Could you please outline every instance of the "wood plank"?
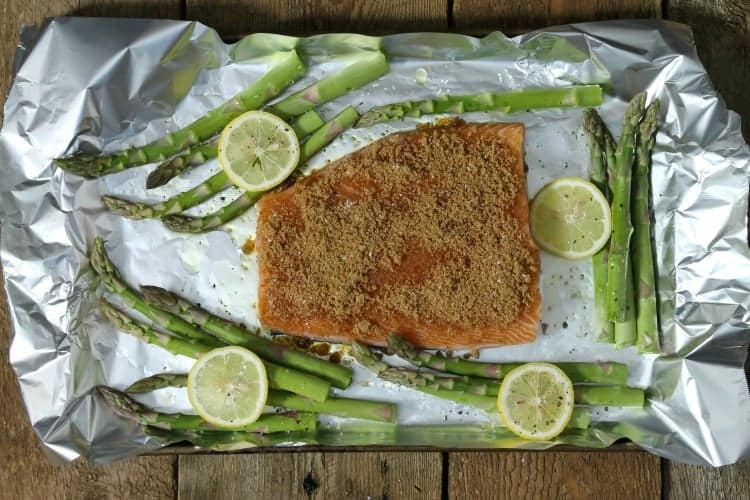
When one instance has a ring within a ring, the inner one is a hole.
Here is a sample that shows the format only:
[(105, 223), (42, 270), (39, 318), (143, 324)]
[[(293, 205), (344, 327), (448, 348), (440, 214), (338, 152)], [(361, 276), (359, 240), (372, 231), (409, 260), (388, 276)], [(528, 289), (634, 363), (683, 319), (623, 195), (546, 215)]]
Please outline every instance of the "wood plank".
[(661, 17), (661, 2), (657, 0), (593, 0), (584, 2), (577, 0), (508, 0), (500, 2), (488, 2), (484, 0), (454, 0), (453, 9), (453, 19), (456, 30), (488, 31), (497, 30), (514, 32), (564, 23), (619, 18)]
[(52, 1), (44, 0), (4, 0), (0, 6), (0, 94), (4, 103), (11, 80), (13, 60), (19, 34), (22, 26), (40, 23), (45, 17), (59, 16), (63, 15), (129, 17), (156, 17), (179, 18), (182, 4), (181, 0), (174, 0), (153, 2), (145, 2), (141, 0), (56, 0)]
[(666, 15), (669, 19), (689, 24), (693, 30), (699, 55), (714, 83), (730, 109), (737, 111), (743, 118), (743, 131), (746, 139), (750, 141), (750, 95), (747, 91), (747, 82), (750, 78), (750, 11), (750, 2), (746, 0), (667, 0)]
[(598, 451), (576, 452), (545, 451), (541, 452), (471, 452), (449, 453), (448, 458), (449, 498), (494, 498), (498, 499), (535, 498), (577, 499), (602, 498), (626, 498), (630, 500), (659, 498), (661, 490), (660, 458), (640, 451), (630, 452), (614, 452)]
[(0, 93), (3, 103), (10, 85), (13, 59), (18, 42), (18, 37), (22, 26), (39, 22), (46, 16), (61, 15), (74, 9), (79, 3), (74, 0), (62, 0), (51, 2), (44, 0), (6, 0), (0, 4)]
[(724, 499), (729, 500), (750, 498), (750, 460), (739, 464), (718, 468), (701, 467), (671, 462), (667, 465), (664, 498), (671, 500), (681, 500)]
[(4, 291), (0, 303), (0, 399), (3, 403), (0, 408), (0, 482), (3, 486), (0, 497), (9, 499), (88, 498), (133, 498), (172, 499), (176, 486), (176, 457), (165, 456), (153, 457), (139, 457), (100, 467), (93, 467), (82, 461), (77, 461), (74, 465), (62, 467), (52, 464), (43, 453), (38, 438), (32, 430), (22, 403), (16, 377), (9, 363), (8, 354), (10, 336), (9, 332), (7, 307)]
[(330, 452), (324, 453), (290, 452), (280, 453), (233, 455), (193, 455), (181, 456), (179, 462), (178, 498), (182, 500), (210, 498), (218, 500), (257, 498), (262, 499), (284, 499), (373, 498), (394, 500), (404, 498), (439, 499), (441, 495), (442, 455), (438, 452)]
[[(22, 403), (16, 377), (9, 364), (8, 354), (10, 334), (5, 293), (0, 298), (0, 402), (0, 455), (0, 484), (4, 484), (1, 497), (22, 499), (73, 498), (134, 498), (171, 499), (176, 488), (176, 458), (167, 456), (155, 457), (140, 457), (101, 467), (92, 467), (80, 460), (71, 466), (60, 467), (51, 463), (43, 453), (38, 439), (32, 430)], [(13, 57), (21, 25), (39, 23), (44, 17), (78, 12), (79, 2), (72, 0), (45, 1), (41, 0), (6, 0), (0, 9), (0, 94), (5, 97), (10, 84)], [(130, 6), (111, 9), (104, 6), (104, 2), (96, 2), (100, 13), (120, 13), (138, 16), (137, 2), (127, 2)], [(179, 0), (161, 3), (177, 6), (179, 11)]]
[(80, 5), (73, 13), (73, 15), (82, 16), (116, 17), (163, 18), (179, 19), (181, 16), (181, 0), (169, 0), (165, 1), (151, 0), (81, 0)]
[(389, 0), (385, 1), (329, 0), (187, 0), (186, 14), (188, 19), (198, 20), (216, 29), (223, 35), (231, 37), (254, 32), (272, 32), (294, 34), (309, 34), (327, 32), (354, 32), (370, 34), (380, 34), (405, 31), (441, 31), (448, 28), (448, 0)]

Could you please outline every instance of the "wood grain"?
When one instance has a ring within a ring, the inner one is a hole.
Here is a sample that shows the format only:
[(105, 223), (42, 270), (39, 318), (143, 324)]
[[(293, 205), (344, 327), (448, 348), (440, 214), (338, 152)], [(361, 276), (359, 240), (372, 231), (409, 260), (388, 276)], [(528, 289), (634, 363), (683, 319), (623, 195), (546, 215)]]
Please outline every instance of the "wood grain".
[[(659, 0), (537, 0), (493, 2), (485, 0), (453, 0), (453, 24), (449, 24), (448, 0), (387, 0), (383, 1), (329, 0), (187, 0), (187, 15), (217, 28), (226, 36), (256, 31), (307, 33), (323, 31), (352, 31), (372, 33), (425, 30), (518, 30), (571, 21), (629, 17), (659, 17)], [(439, 498), (441, 494), (441, 453), (342, 453), (334, 452), (180, 457), (180, 494), (184, 498), (365, 498)], [(177, 457), (142, 457), (95, 469), (82, 462), (68, 467), (53, 467), (44, 456), (21, 403), (16, 378), (8, 363), (9, 333), (4, 293), (0, 299), (0, 431), (0, 498), (173, 498), (177, 490)], [(511, 452), (448, 453), (449, 497), (508, 498), (539, 496), (567, 498), (659, 497), (660, 476), (657, 458), (640, 453), (558, 452), (533, 453)], [(667, 0), (666, 16), (692, 25), (699, 52), (715, 84), (729, 105), (744, 116), (746, 137), (750, 137), (750, 95), (744, 90), (748, 76), (750, 55), (750, 4), (745, 0)], [(180, 1), (140, 0), (4, 0), (0, 5), (0, 92), (5, 96), (10, 80), (10, 69), (20, 27), (53, 15), (127, 16), (132, 17), (180, 17)], [(665, 498), (750, 498), (750, 462), (715, 470), (667, 462), (665, 469)]]
[(750, 499), (750, 460), (740, 464), (719, 468), (711, 468), (668, 462), (666, 474), (667, 478), (664, 498), (671, 500), (700, 500), (709, 498), (719, 500)]
[(626, 498), (630, 500), (659, 498), (661, 490), (660, 458), (640, 451), (630, 452), (569, 452), (547, 451), (543, 452), (474, 452), (450, 453), (448, 463), (449, 498), (492, 498), (496, 499), (539, 498), (572, 499), (607, 498)]
[(347, 0), (187, 0), (186, 14), (188, 19), (195, 19), (213, 27), (226, 36), (239, 36), (243, 34), (262, 31), (295, 34), (308, 34), (326, 32), (355, 32), (369, 34), (380, 34), (405, 31), (441, 31), (448, 28), (448, 0), (389, 0), (369, 1)]
[[(4, 290), (0, 297), (0, 406), (0, 482), (0, 499), (46, 499), (99, 498), (105, 499), (128, 498), (171, 499), (176, 488), (176, 457), (140, 457), (101, 467), (92, 467), (81, 460), (70, 466), (53, 465), (42, 452), (39, 440), (32, 430), (22, 403), (16, 377), (10, 366), (8, 356), (10, 333)], [(0, 91), (4, 101), (10, 82), (13, 57), (21, 25), (39, 23), (46, 16), (69, 14), (79, 12), (80, 3), (76, 1), (6, 0), (0, 9)], [(108, 2), (96, 1), (96, 9), (91, 12), (137, 15), (140, 11), (137, 2)], [(179, 8), (179, 1), (161, 2), (164, 6), (169, 5)]]
[(210, 498), (214, 500), (245, 499), (251, 498), (288, 500), (297, 499), (317, 500), (337, 498), (371, 498), (395, 500), (405, 498), (439, 499), (441, 495), (441, 452), (346, 452), (312, 453), (278, 453), (238, 455), (189, 455), (180, 457), (178, 500)]
[(106, 499), (128, 498), (171, 499), (176, 488), (176, 456), (140, 457), (101, 467), (93, 467), (81, 461), (69, 466), (53, 465), (42, 452), (39, 440), (32, 430), (22, 403), (16, 377), (8, 361), (9, 335), (7, 307), (3, 291), (0, 307), (0, 385), (0, 462), (0, 499), (45, 499), (99, 498)]
[(13, 59), (18, 41), (18, 36), (23, 25), (38, 23), (46, 16), (61, 15), (72, 10), (79, 4), (75, 0), (60, 0), (53, 2), (48, 2), (44, 0), (5, 0), (0, 5), (0, 89), (3, 102), (5, 101), (11, 78)]
[(689, 24), (693, 30), (699, 55), (706, 67), (711, 78), (730, 109), (737, 111), (743, 118), (743, 131), (746, 139), (750, 141), (750, 94), (747, 90), (747, 82), (750, 77), (750, 0), (668, 0), (666, 14), (669, 19)]
[(166, 18), (179, 19), (181, 16), (182, 4), (182, 0), (82, 0), (78, 8), (72, 12), (73, 15), (82, 16), (133, 17)]
[(453, 22), (457, 30), (475, 30), (486, 31), (497, 30), (517, 32), (529, 29), (573, 22), (621, 18), (661, 17), (661, 2), (657, 0), (520, 0), (489, 2), (485, 0), (454, 0), (453, 9)]

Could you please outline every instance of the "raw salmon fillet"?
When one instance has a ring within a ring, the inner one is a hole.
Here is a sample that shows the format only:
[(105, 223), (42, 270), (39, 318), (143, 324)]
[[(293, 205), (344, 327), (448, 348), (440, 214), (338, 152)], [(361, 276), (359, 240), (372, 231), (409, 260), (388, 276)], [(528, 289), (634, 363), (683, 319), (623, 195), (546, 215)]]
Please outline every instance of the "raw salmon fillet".
[(457, 121), (389, 135), (307, 176), (290, 187), (264, 196), (259, 202), (256, 242), (260, 279), (258, 308), (261, 322), (267, 328), (289, 334), (346, 342), (356, 339), (374, 345), (384, 345), (388, 334), (396, 331), (417, 346), (435, 348), (469, 348), (530, 342), (535, 339), (541, 306), (538, 251), (530, 235), (523, 158), (524, 125), (515, 123), (469, 124)]

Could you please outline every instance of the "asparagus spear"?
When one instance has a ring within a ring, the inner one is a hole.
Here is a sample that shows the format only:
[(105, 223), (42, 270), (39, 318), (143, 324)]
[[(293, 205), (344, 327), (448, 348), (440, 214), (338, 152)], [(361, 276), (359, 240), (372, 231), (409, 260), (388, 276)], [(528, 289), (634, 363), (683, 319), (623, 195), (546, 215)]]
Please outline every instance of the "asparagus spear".
[(146, 182), (146, 188), (151, 189), (165, 185), (173, 178), (179, 175), (190, 168), (200, 165), (217, 156), (218, 152), (217, 144), (218, 142), (218, 136), (217, 136), (208, 141), (191, 147), (181, 152), (174, 157), (162, 163), (148, 175)]
[[(566, 373), (573, 383), (591, 383), (621, 385), (627, 383), (628, 375), (628, 366), (620, 363), (606, 362), (593, 363), (589, 362), (555, 362), (554, 364)], [(378, 358), (372, 349), (365, 345), (355, 341), (352, 345), (351, 355), (364, 366), (377, 374), (390, 367)], [(494, 380), (480, 377), (463, 376), (456, 379), (460, 381), (474, 382), (480, 384), (490, 382)], [(514, 369), (525, 363), (506, 363), (502, 365), (500, 379)], [(403, 338), (401, 342), (407, 342)]]
[[(265, 192), (245, 192), (232, 202), (214, 213), (203, 216), (195, 217), (183, 215), (170, 215), (163, 218), (162, 222), (173, 231), (194, 233), (203, 232), (219, 227), (245, 212), (254, 205)], [(300, 165), (328, 144), (339, 134), (354, 123), (359, 115), (353, 107), (348, 107), (316, 131), (300, 146)]]
[(314, 132), (325, 124), (325, 122), (318, 112), (314, 110), (310, 110), (299, 116), (290, 122), (290, 125), (292, 129), (298, 137), (303, 138)]
[(364, 114), (357, 123), (356, 127), (367, 127), (378, 123), (403, 119), (407, 117), (420, 117), (427, 114), (472, 112), (483, 111), (499, 111), (507, 113), (537, 108), (591, 106), (599, 105), (602, 101), (601, 87), (597, 85), (582, 85), (562, 88), (528, 89), (516, 91), (456, 96), (444, 95), (427, 100), (399, 102), (373, 108)]
[[(608, 250), (606, 246), (596, 254), (592, 258), (594, 289), (594, 331), (595, 339), (600, 342), (614, 342), (614, 326), (607, 318), (607, 266)], [(590, 179), (609, 200), (609, 192), (607, 182), (607, 166), (605, 152), (602, 146), (605, 142), (604, 136), (608, 133), (606, 126), (592, 107), (584, 112), (583, 122), (584, 128), (589, 136), (589, 149), (591, 158)]]
[(284, 119), (299, 115), (324, 103), (362, 86), (380, 77), (388, 72), (389, 66), (383, 53), (375, 52), (361, 60), (346, 67), (337, 73), (325, 78), (269, 107), (268, 110)]
[[(628, 375), (628, 366), (624, 364), (612, 362), (601, 362), (597, 363), (581, 362), (560, 362), (554, 364), (562, 370), (571, 380), (574, 384), (587, 383), (622, 385), (627, 383)], [(509, 365), (514, 367), (516, 365)]]
[[(145, 324), (139, 322), (105, 301), (101, 301), (100, 307), (102, 311), (120, 330), (135, 336), (148, 343), (164, 348), (170, 352), (196, 358), (214, 348), (199, 341), (184, 341), (159, 332)], [(321, 378), (264, 360), (267, 378), (271, 387), (285, 390), (308, 397), (316, 401), (324, 401), (328, 396), (330, 388), (330, 382)]]
[[(478, 384), (475, 380), (468, 380), (401, 368), (391, 367), (379, 373), (379, 377), (394, 383), (416, 389), (422, 392), (478, 408), (488, 412), (497, 412), (497, 395), (499, 391), (500, 383), (495, 381), (483, 381)], [(581, 404), (600, 406), (614, 406), (643, 407), (645, 396), (642, 389), (619, 386), (597, 386), (575, 385), (574, 390), (576, 403)]]
[(637, 128), (643, 113), (646, 95), (642, 92), (632, 99), (626, 111), (623, 122), (623, 128), (619, 143), (615, 152), (615, 164), (612, 181), (612, 235), (609, 249), (607, 285), (608, 289), (608, 319), (616, 323), (626, 321), (628, 307), (627, 294), (628, 284), (631, 280), (631, 275), (629, 251), (630, 240), (633, 230), (631, 222), (631, 183), (633, 160), (633, 153)]
[(163, 333), (135, 320), (108, 302), (104, 300), (100, 302), (100, 309), (105, 316), (120, 330), (134, 336), (147, 343), (155, 345), (163, 348), (174, 354), (182, 355), (193, 358), (198, 358), (203, 354), (212, 350), (214, 346), (199, 342), (180, 339)]
[(645, 393), (643, 389), (620, 386), (575, 386), (574, 391), (575, 403), (596, 406), (640, 407), (644, 407)]
[(161, 218), (172, 214), (176, 214), (204, 202), (215, 195), (231, 187), (232, 183), (224, 171), (220, 171), (189, 190), (178, 194), (163, 202), (151, 205), (139, 202), (134, 202), (107, 195), (102, 196), (103, 203), (109, 210), (118, 215), (135, 219), (152, 218)]
[(477, 408), (489, 413), (497, 412), (497, 398), (480, 395), (462, 390), (455, 390), (442, 386), (441, 383), (435, 381), (436, 378), (443, 379), (448, 377), (437, 377), (424, 373), (401, 368), (394, 368), (392, 367), (380, 372), (379, 377), (395, 384), (403, 385), (440, 398), (446, 399)]
[(655, 100), (647, 107), (643, 121), (640, 125), (639, 139), (636, 153), (637, 163), (635, 179), (633, 212), (634, 224), (634, 235), (633, 264), (637, 297), (636, 318), (637, 344), (640, 352), (659, 352), (659, 334), (653, 258), (651, 244), (651, 229), (649, 203), (651, 151), (654, 145), (659, 113), (659, 101)]
[(301, 396), (282, 391), (270, 390), (268, 394), (267, 404), (276, 407), (334, 415), (346, 418), (356, 418), (381, 422), (396, 423), (396, 405), (392, 403), (354, 399), (330, 397), (325, 402), (317, 402)]
[(169, 387), (175, 387), (179, 388), (186, 387), (187, 383), (187, 375), (185, 374), (161, 373), (137, 381), (128, 387), (125, 392), (129, 394), (137, 394), (150, 392)]
[(397, 355), (409, 361), (418, 366), (431, 368), (437, 370), (456, 374), (476, 376), (497, 379), (502, 378), (503, 372), (503, 368), (501, 364), (470, 361), (460, 358), (448, 357), (439, 352), (432, 353), (425, 351), (419, 351), (410, 343), (400, 336), (392, 333), (388, 337), (387, 341), (389, 354)]
[(108, 258), (102, 237), (96, 238), (90, 254), (90, 263), (106, 287), (121, 297), (127, 306), (131, 307), (142, 314), (161, 327), (183, 338), (200, 340), (210, 347), (215, 347), (223, 344), (214, 339), (208, 338), (199, 328), (172, 314), (153, 307), (145, 302), (142, 297), (123, 281), (118, 270)]
[(158, 140), (144, 146), (130, 149), (106, 156), (92, 155), (80, 155), (54, 160), (64, 170), (86, 177), (98, 177), (148, 163), (165, 160), (189, 147), (213, 137), (233, 119), (246, 111), (259, 108), (262, 104), (280, 93), (289, 85), (304, 74), (305, 67), (295, 50), (272, 55), (267, 58), (270, 68), (265, 74), (221, 106), (209, 112), (185, 128), (173, 132)]
[(265, 359), (319, 376), (332, 382), (336, 387), (345, 388), (350, 384), (352, 376), (351, 370), (343, 366), (334, 364), (274, 342), (259, 336), (258, 332), (254, 332), (234, 323), (217, 316), (171, 292), (158, 287), (150, 286), (143, 286), (142, 290), (147, 302), (154, 306), (172, 313), (199, 327), (225, 342), (246, 347)]
[(149, 426), (144, 426), (144, 433), (167, 443), (175, 443), (185, 441), (203, 449), (220, 452), (235, 451), (262, 446), (270, 446), (285, 443), (295, 443), (299, 442), (312, 443), (316, 442), (315, 432), (298, 432), (263, 434), (238, 431), (205, 432), (186, 430), (167, 430)]
[(317, 418), (314, 413), (304, 412), (292, 412), (261, 415), (258, 420), (248, 425), (238, 428), (227, 429), (216, 426), (205, 421), (198, 415), (175, 413), (162, 413), (147, 407), (124, 393), (105, 386), (99, 386), (95, 389), (104, 400), (119, 416), (136, 422), (140, 424), (170, 430), (190, 430), (206, 432), (211, 432), (227, 430), (248, 432), (265, 434), (279, 432), (305, 431), (316, 430), (317, 426)]
[(614, 323), (614, 337), (616, 348), (625, 348), (635, 344), (637, 333), (637, 329), (635, 317), (635, 308), (634, 287), (632, 277), (632, 271), (630, 268), (627, 273), (628, 281), (626, 285), (626, 291), (625, 300), (621, 302), (625, 305), (625, 316), (624, 321)]
[[(218, 135), (205, 143), (190, 148), (181, 152), (173, 158), (163, 163), (147, 177), (147, 189), (151, 189), (165, 184), (174, 177), (192, 167), (202, 164), (218, 155), (218, 150), (217, 146)], [(300, 138), (305, 137), (324, 125), (324, 121), (318, 112), (312, 109), (289, 121), (291, 128)], [(296, 94), (282, 100), (278, 105), (282, 109), (288, 104), (293, 106), (297, 99)], [(289, 118), (272, 107), (266, 109), (270, 112), (274, 112), (279, 116), (288, 120)], [(328, 99), (321, 100), (318, 104), (322, 104), (328, 100), (338, 96), (330, 94)], [(314, 85), (301, 92), (310, 92)]]

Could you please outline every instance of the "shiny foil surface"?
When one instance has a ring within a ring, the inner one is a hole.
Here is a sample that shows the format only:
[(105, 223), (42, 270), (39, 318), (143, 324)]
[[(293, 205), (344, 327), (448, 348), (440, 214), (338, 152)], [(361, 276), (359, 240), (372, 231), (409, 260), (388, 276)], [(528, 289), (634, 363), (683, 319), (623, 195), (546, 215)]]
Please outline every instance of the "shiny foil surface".
[[(145, 177), (155, 164), (89, 181), (56, 168), (51, 159), (81, 151), (112, 152), (151, 141), (188, 124), (234, 95), (266, 70), (261, 56), (297, 44), (310, 70), (287, 94), (339, 69), (358, 52), (382, 48), (392, 67), (386, 76), (321, 108), (327, 118), (350, 103), (362, 112), (376, 105), (449, 93), (458, 94), (601, 82), (607, 92), (600, 113), (616, 135), (626, 103), (639, 90), (662, 101), (662, 115), (653, 158), (652, 184), (663, 352), (659, 357), (595, 342), (591, 332), (593, 300), (590, 263), (542, 256), (543, 313), (538, 338), (533, 344), (483, 350), (480, 359), (498, 361), (618, 361), (630, 365), (629, 385), (648, 388), (649, 402), (644, 409), (595, 408), (590, 433), (561, 438), (553, 443), (529, 443), (492, 428), (498, 417), (381, 381), (355, 362), (353, 386), (336, 394), (399, 402), (399, 429), (380, 433), (341, 419), (325, 418), (323, 431), (314, 439), (291, 439), (278, 446), (327, 445), (402, 445), (472, 448), (545, 448), (561, 442), (601, 448), (626, 437), (648, 450), (676, 461), (719, 466), (750, 458), (750, 399), (743, 369), (750, 336), (750, 254), (747, 241), (749, 150), (741, 135), (739, 116), (726, 108), (697, 57), (689, 28), (665, 21), (617, 21), (560, 26), (510, 38), (495, 32), (481, 39), (454, 34), (416, 33), (375, 38), (357, 35), (323, 35), (302, 39), (266, 34), (252, 35), (234, 44), (225, 44), (212, 28), (186, 21), (56, 18), (35, 30), (25, 29), (17, 56), (15, 80), (7, 100), (0, 144), (2, 236), (1, 255), (14, 335), (10, 354), (30, 420), (51, 455), (68, 462), (82, 456), (98, 464), (152, 450), (166, 444), (143, 434), (139, 426), (119, 418), (90, 391), (100, 383), (120, 389), (155, 372), (186, 372), (193, 361), (145, 344), (115, 329), (96, 310), (103, 291), (87, 261), (87, 249), (97, 235), (105, 238), (110, 256), (131, 285), (156, 284), (179, 292), (218, 314), (256, 326), (257, 270), (255, 255), (241, 252), (242, 243), (255, 231), (254, 209), (217, 231), (199, 235), (173, 234), (155, 220), (135, 221), (108, 214), (99, 199), (104, 193), (153, 203), (192, 186), (219, 169), (214, 160), (156, 190), (144, 190)], [(519, 121), (525, 123), (529, 197), (553, 178), (565, 175), (587, 176), (589, 162), (580, 109), (549, 109), (512, 114), (474, 113), (462, 116), (469, 121)], [(349, 130), (310, 161), (308, 169), (315, 169), (392, 131), (410, 129), (428, 117)], [(190, 410), (183, 390), (164, 389), (138, 399), (166, 411)], [(239, 193), (230, 190), (223, 201), (211, 201), (189, 213), (208, 213)]]

